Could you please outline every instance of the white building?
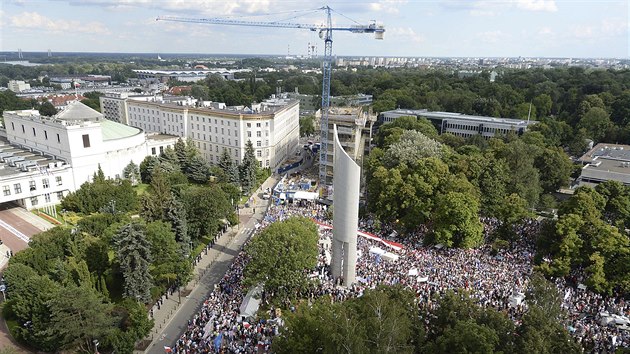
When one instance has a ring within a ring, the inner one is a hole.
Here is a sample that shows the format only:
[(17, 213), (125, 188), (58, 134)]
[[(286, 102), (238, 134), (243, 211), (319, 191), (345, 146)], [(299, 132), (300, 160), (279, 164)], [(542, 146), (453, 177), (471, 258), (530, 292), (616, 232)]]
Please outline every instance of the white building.
[(467, 114), (448, 112), (439, 112), (429, 111), (425, 109), (419, 110), (397, 109), (389, 111), (382, 112), (379, 118), (379, 123), (382, 124), (392, 122), (400, 117), (407, 116), (423, 117), (432, 122), (440, 134), (449, 133), (466, 138), (475, 135), (479, 135), (487, 139), (499, 135), (504, 135), (511, 131), (519, 135), (523, 134), (527, 130), (529, 126), (538, 123), (534, 120), (528, 120), (467, 115)]
[(219, 109), (190, 106), (184, 101), (177, 104), (161, 102), (146, 102), (127, 99), (127, 118), (130, 125), (140, 128), (146, 131), (191, 138), (202, 155), (209, 163), (217, 163), (225, 148), (236, 163), (240, 163), (244, 155), (247, 141), (251, 140), (261, 167), (276, 169), (299, 147), (299, 102), (280, 99), (272, 99), (252, 106), (252, 108), (245, 107), (241, 109)]
[(72, 191), (78, 189), (83, 182), (90, 181), (99, 164), (107, 178), (121, 178), (123, 169), (132, 161), (139, 165), (146, 156), (150, 154), (149, 148), (157, 148), (175, 144), (176, 136), (169, 139), (159, 139), (160, 143), (153, 142), (149, 144), (146, 140), (152, 140), (142, 130), (104, 119), (102, 114), (77, 101), (69, 103), (68, 107), (53, 117), (42, 117), (34, 110), (18, 111), (5, 111), (3, 115), (7, 140), (11, 144), (27, 149), (34, 153), (49, 156), (53, 159), (63, 161), (71, 166), (72, 184), (68, 188)]
[(18, 93), (26, 90), (30, 90), (30, 84), (23, 81), (17, 80), (10, 80), (8, 83), (8, 89), (13, 92)]

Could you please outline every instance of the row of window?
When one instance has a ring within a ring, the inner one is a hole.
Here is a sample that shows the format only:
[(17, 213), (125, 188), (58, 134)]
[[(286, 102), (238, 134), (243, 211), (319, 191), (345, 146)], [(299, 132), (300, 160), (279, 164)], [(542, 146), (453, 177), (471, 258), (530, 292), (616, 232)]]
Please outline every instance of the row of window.
[[(32, 127), (32, 135), (33, 137), (37, 137), (37, 131), (35, 127)], [(23, 134), (26, 134), (26, 130), (24, 125), (22, 123), (21, 126), (21, 130)], [(43, 131), (45, 140), (48, 140), (48, 134), (46, 130)], [(60, 139), (60, 134), (57, 133), (56, 136), (58, 144), (59, 143), (61, 142)], [(15, 131), (15, 123), (13, 122), (11, 122), (11, 126), (13, 131)]]
[[(38, 200), (38, 196), (30, 197), (31, 205), (34, 206), (38, 205), (39, 201)], [(51, 201), (51, 194), (49, 193), (45, 193), (44, 196), (45, 203), (50, 203)], [(63, 192), (59, 191), (61, 192), (57, 192), (57, 198), (58, 200), (62, 200), (63, 198)]]
[[(3, 185), (3, 196), (11, 196), (11, 185)], [(14, 194), (20, 194), (22, 191), (22, 187), (21, 183), (17, 183), (13, 184)], [(45, 189), (50, 188), (49, 178), (42, 178), (42, 187)], [(31, 192), (37, 189), (36, 181), (32, 180), (29, 183), (29, 189)], [(55, 176), (56, 186), (62, 186), (62, 176)]]

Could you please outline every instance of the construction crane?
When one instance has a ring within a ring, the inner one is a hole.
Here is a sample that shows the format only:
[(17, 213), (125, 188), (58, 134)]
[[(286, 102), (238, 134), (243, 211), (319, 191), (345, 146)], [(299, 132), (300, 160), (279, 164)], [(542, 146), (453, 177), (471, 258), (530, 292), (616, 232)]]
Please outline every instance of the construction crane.
[(374, 33), (375, 39), (382, 40), (385, 32), (384, 26), (378, 25), (373, 21), (367, 25), (355, 25), (344, 27), (333, 26), (331, 13), (334, 11), (328, 5), (318, 9), (325, 11), (327, 18), (326, 24), (305, 24), (288, 22), (250, 21), (220, 18), (187, 18), (167, 16), (158, 17), (156, 21), (168, 21), (194, 23), (225, 25), (279, 28), (306, 29), (312, 31), (319, 32), (319, 37), (325, 41), (322, 71), (323, 80), (322, 85), (322, 102), (321, 100), (322, 112), (320, 126), (320, 141), (321, 139), (319, 172), (320, 186), (326, 186), (326, 167), (328, 147), (328, 119), (330, 104), (330, 86), (332, 67), (332, 36), (334, 31), (345, 31), (353, 33)]

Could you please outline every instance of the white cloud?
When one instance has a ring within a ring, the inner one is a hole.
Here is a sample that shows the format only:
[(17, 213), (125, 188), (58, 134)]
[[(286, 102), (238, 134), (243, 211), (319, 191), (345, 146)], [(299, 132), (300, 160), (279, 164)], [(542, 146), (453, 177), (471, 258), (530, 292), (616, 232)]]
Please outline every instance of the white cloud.
[(558, 9), (555, 0), (515, 0), (516, 6), (517, 8), (526, 10), (531, 11), (537, 11), (556, 12)]
[(529, 11), (541, 11), (554, 12), (558, 10), (555, 0), (477, 0), (473, 1), (455, 0), (442, 0), (441, 5), (449, 9), (468, 11), (472, 16), (491, 16), (495, 15), (497, 11), (505, 9), (514, 8)]
[(400, 41), (410, 41), (416, 43), (420, 43), (425, 41), (425, 39), (422, 35), (418, 34), (410, 27), (393, 27), (392, 29), (387, 29), (386, 36), (389, 36), (391, 38), (395, 38)]
[(397, 14), (400, 12), (399, 7), (408, 3), (408, 0), (380, 0), (377, 2), (372, 2), (368, 4), (369, 10), (376, 12), (384, 12), (392, 14)]
[(23, 12), (15, 16), (11, 16), (9, 20), (10, 26), (20, 29), (32, 29), (56, 33), (67, 32), (97, 34), (109, 34), (110, 32), (102, 23), (93, 21), (91, 22), (82, 22), (74, 20), (53, 20), (47, 17), (43, 16), (36, 12)]

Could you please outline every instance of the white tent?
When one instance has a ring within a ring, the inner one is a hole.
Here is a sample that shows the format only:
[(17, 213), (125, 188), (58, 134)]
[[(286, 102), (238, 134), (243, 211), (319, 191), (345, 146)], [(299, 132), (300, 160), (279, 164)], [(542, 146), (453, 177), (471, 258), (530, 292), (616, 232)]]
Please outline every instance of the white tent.
[(293, 196), (294, 199), (313, 200), (317, 199), (318, 197), (318, 193), (314, 192), (300, 191), (296, 191)]
[(424, 277), (417, 277), (417, 282), (421, 283), (428, 282), (428, 277), (426, 276)]
[(241, 318), (249, 319), (255, 317), (260, 305), (261, 300), (260, 295), (262, 291), (262, 285), (258, 285), (250, 290), (245, 297), (239, 309)]

